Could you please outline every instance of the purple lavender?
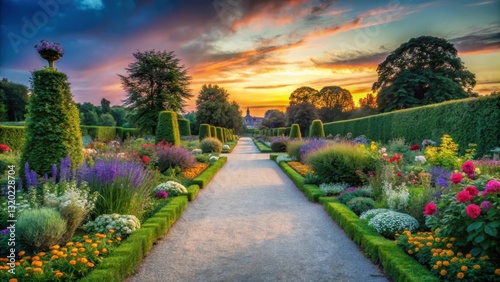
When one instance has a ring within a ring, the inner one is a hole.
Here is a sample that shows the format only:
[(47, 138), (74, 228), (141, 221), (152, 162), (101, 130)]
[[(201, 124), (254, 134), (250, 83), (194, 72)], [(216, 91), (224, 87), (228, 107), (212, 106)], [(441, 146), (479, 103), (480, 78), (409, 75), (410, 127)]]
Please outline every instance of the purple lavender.
[(451, 171), (441, 167), (432, 166), (430, 169), (429, 173), (430, 173), (432, 177), (431, 180), (431, 184), (438, 185), (442, 187), (448, 187), (448, 179), (450, 179), (451, 175)]
[(39, 45), (35, 45), (36, 50), (40, 53), (41, 52), (48, 51), (57, 52), (60, 56), (61, 58), (64, 54), (64, 48), (58, 43), (49, 42), (45, 40), (41, 40)]
[(36, 188), (38, 185), (38, 177), (36, 172), (32, 170), (31, 169), (30, 175), (31, 173), (31, 178), (32, 186)]
[(61, 159), (60, 166), (60, 176), (59, 183), (61, 183), (67, 180), (69, 180), (70, 176), (71, 166), (70, 156), (69, 155), (65, 158)]
[(24, 172), (26, 183), (26, 188), (28, 188), (30, 187), (32, 183), (31, 178), (31, 174), (29, 164), (27, 161), (25, 164), (25, 168)]
[(125, 178), (135, 187), (140, 186), (146, 179), (147, 175), (149, 172), (149, 168), (144, 169), (143, 165), (139, 162), (131, 160), (123, 161), (125, 160), (113, 159), (97, 159), (92, 168), (86, 164), (81, 165), (77, 171), (76, 178), (80, 184), (81, 181), (92, 182), (99, 182), (103, 184), (111, 184), (120, 178)]
[(325, 139), (320, 139), (312, 138), (314, 139), (309, 139), (307, 143), (301, 146), (299, 150), (301, 158), (301, 160), (305, 160), (309, 154), (327, 146), (331, 144), (332, 143)]
[(57, 175), (57, 166), (58, 165), (54, 164), (52, 166), (52, 178), (54, 183), (56, 183)]
[(0, 230), (0, 235), (8, 234), (10, 232), (9, 229), (5, 228), (7, 229)]

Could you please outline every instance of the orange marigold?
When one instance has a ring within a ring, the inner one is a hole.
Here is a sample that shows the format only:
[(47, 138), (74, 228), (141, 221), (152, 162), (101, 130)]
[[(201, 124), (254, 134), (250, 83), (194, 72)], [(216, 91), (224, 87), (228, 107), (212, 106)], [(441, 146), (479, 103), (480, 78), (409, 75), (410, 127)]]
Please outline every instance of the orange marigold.
[(468, 267), (465, 265), (464, 264), (461, 268), (461, 270), (465, 272), (466, 271), (468, 270)]
[(204, 163), (198, 163), (193, 167), (189, 168), (182, 171), (181, 173), (185, 178), (189, 179), (193, 179), (203, 172), (208, 166), (208, 164)]
[(440, 275), (445, 276), (447, 273), (448, 272), (444, 269), (443, 268), (440, 272)]
[(305, 164), (303, 164), (299, 162), (288, 162), (288, 165), (293, 168), (293, 169), (304, 177), (309, 173), (309, 174), (313, 174), (314, 173), (313, 169), (309, 166)]
[(77, 262), (75, 260), (71, 260), (69, 261), (70, 265), (76, 265)]
[(478, 270), (482, 267), (480, 265), (476, 264), (472, 267), (475, 269)]
[(464, 277), (464, 273), (462, 272), (458, 272), (457, 275), (458, 280), (459, 279), (463, 279)]

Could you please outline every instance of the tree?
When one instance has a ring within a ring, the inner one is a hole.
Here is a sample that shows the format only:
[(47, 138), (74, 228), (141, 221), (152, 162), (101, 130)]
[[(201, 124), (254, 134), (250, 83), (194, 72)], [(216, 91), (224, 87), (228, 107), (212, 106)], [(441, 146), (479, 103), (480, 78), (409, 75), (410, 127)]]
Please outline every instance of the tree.
[(276, 128), (285, 126), (286, 122), (286, 117), (284, 112), (277, 110), (268, 110), (270, 111), (266, 111), (265, 118), (262, 120), (261, 127), (270, 128)]
[(307, 86), (303, 86), (303, 87), (298, 88), (292, 92), (289, 98), (290, 102), (289, 101), (290, 106), (291, 106), (299, 104), (306, 102), (316, 105), (316, 102), (318, 91), (313, 88)]
[(127, 117), (128, 111), (122, 106), (113, 106), (111, 109), (111, 114), (116, 122), (116, 126), (120, 127), (124, 125), (127, 121)]
[(364, 97), (366, 98), (360, 98), (359, 100), (360, 108), (375, 109), (377, 108), (377, 104), (376, 99), (377, 99), (373, 94), (369, 93)]
[(5, 105), (7, 112), (7, 121), (25, 121), (25, 115), (27, 112), (26, 106), (27, 106), (29, 99), (28, 91), (28, 87), (22, 84), (10, 82), (4, 77), (0, 82), (0, 91), (3, 91), (2, 99), (1, 103)]
[(342, 88), (338, 86), (327, 86), (322, 88), (320, 92), (316, 96), (316, 107), (319, 109), (318, 114), (321, 120), (325, 122), (329, 122), (334, 120), (338, 120), (342, 119), (346, 117), (348, 112), (354, 109), (355, 106), (350, 91)]
[(102, 114), (99, 118), (99, 126), (108, 126), (112, 127), (116, 126), (116, 122), (115, 120), (111, 114)]
[(191, 111), (184, 115), (184, 118), (190, 121), (190, 128), (192, 136), (193, 135), (198, 135), (199, 133), (199, 127), (197, 124), (196, 113), (195, 111)]
[(154, 135), (158, 121), (159, 113), (165, 110), (182, 111), (185, 101), (193, 96), (188, 88), (190, 79), (185, 68), (176, 57), (173, 52), (159, 51), (152, 50), (143, 52), (139, 51), (133, 54), (135, 61), (129, 64), (126, 69), (127, 76), (119, 75), (122, 81), (123, 88), (127, 91), (127, 97), (124, 104), (127, 108), (133, 110), (132, 119), (141, 129), (150, 130)]
[(293, 124), (299, 124), (301, 131), (305, 136), (308, 131), (309, 126), (313, 120), (317, 119), (318, 117), (316, 109), (312, 104), (306, 102), (300, 104), (294, 105), (287, 108), (286, 114), (287, 126), (291, 126)]
[(98, 125), (99, 121), (99, 119), (96, 112), (94, 111), (89, 111), (82, 114), (83, 116), (81, 122), (82, 125), (90, 126), (94, 126)]
[(474, 74), (468, 71), (461, 60), (457, 55), (457, 51), (452, 44), (444, 39), (428, 36), (413, 38), (396, 49), (377, 67), (378, 79), (372, 86), (373, 92), (378, 92), (377, 103), (380, 111), (389, 111), (442, 102), (448, 100), (466, 98), (472, 95), (472, 90), (476, 83)]
[(111, 112), (110, 101), (104, 98), (102, 98), (100, 104), (101, 102), (102, 113), (105, 114), (110, 114)]
[(202, 87), (196, 101), (197, 110), (196, 119), (198, 126), (205, 123), (210, 125), (232, 129), (238, 133), (242, 129), (243, 120), (239, 106), (236, 102), (229, 102), (228, 99), (229, 95), (225, 89), (216, 85), (202, 85)]

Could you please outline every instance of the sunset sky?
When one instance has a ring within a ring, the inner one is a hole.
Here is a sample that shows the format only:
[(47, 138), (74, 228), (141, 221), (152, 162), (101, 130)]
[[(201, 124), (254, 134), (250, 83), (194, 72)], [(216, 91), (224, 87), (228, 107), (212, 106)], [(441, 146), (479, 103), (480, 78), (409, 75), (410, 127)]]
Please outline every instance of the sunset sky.
[[(238, 101), (245, 115), (246, 107), (250, 107), (252, 115), (262, 116), (265, 110), (272, 108), (286, 109), (291, 91), (302, 86), (310, 86), (318, 90), (325, 86), (337, 85), (350, 90), (355, 101), (371, 92), (371, 86), (377, 79), (376, 67), (389, 53), (411, 38), (427, 35), (445, 38), (454, 44), (467, 69), (476, 74), (476, 92), (487, 94), (500, 89), (500, 0), (482, 1), (458, 0), (433, 1), (403, 0), (378, 1), (290, 0), (182, 0), (178, 1), (90, 0), (0, 0), (0, 78), (4, 77), (12, 81), (29, 85), (30, 72), (47, 64), (32, 48), (42, 39), (60, 43), (65, 49), (64, 57), (55, 64), (59, 70), (68, 74), (75, 101), (98, 104), (103, 97), (110, 100), (112, 105), (118, 105), (126, 98), (118, 74), (126, 74), (125, 69), (133, 60), (132, 53), (138, 50), (173, 50), (192, 76), (191, 89), (196, 98), (203, 83), (217, 84), (227, 89), (231, 100)], [(186, 110), (194, 110), (193, 98)]]

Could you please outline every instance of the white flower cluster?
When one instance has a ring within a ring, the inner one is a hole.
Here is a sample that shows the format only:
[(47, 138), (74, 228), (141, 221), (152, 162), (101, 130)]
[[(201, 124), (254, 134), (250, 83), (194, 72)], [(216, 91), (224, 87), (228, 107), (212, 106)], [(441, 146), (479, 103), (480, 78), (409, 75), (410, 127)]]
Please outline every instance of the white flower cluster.
[(399, 186), (393, 187), (391, 183), (387, 181), (384, 181), (383, 189), (385, 198), (390, 209), (399, 210), (403, 210), (408, 208), (410, 195), (405, 183), (403, 183)]
[(424, 164), (426, 163), (426, 159), (425, 156), (419, 155), (420, 156), (415, 156), (415, 162), (419, 163), (420, 164)]
[(107, 232), (112, 229), (117, 237), (124, 237), (130, 235), (134, 231), (140, 228), (141, 225), (139, 220), (136, 216), (132, 215), (122, 215), (114, 213), (115, 214), (104, 214), (99, 216), (93, 221), (87, 223), (83, 227), (86, 232), (93, 233), (103, 233)]
[(371, 218), (368, 222), (368, 224), (376, 229), (376, 231), (385, 237), (389, 238), (393, 238), (396, 233), (400, 233), (405, 230), (409, 230), (411, 232), (415, 231), (419, 226), (418, 221), (410, 215), (389, 210), (385, 212), (380, 212)]
[(366, 220), (370, 220), (372, 218), (376, 215), (382, 213), (388, 212), (392, 210), (381, 208), (379, 209), (372, 209), (364, 212), (360, 215), (360, 219)]
[[(98, 196), (97, 192), (91, 194), (87, 186), (86, 182), (82, 182), (78, 188), (75, 180), (70, 182), (66, 182), (59, 184), (47, 184), (47, 183), (43, 185), (44, 196), (43, 201), (43, 205), (47, 207), (62, 209), (69, 206), (75, 206), (79, 208), (84, 211), (91, 211), (95, 207), (95, 203)], [(63, 193), (58, 196), (58, 192)]]
[(210, 162), (214, 162), (218, 160), (220, 158), (218, 156), (212, 155), (214, 156), (210, 155), (209, 160)]
[(222, 148), (224, 150), (229, 150), (230, 148), (230, 146), (228, 145), (223, 145)]
[(154, 192), (156, 193), (162, 190), (167, 192), (169, 195), (174, 196), (187, 193), (187, 189), (181, 184), (177, 182), (173, 181), (167, 181), (167, 182), (159, 184), (158, 186), (154, 188)]
[(350, 185), (346, 183), (342, 182), (340, 183), (323, 183), (319, 185), (319, 188), (327, 195), (331, 195), (338, 194), (342, 192), (346, 189), (350, 187)]
[(192, 152), (193, 154), (197, 155), (202, 153), (202, 150), (200, 149), (193, 149)]
[(289, 155), (279, 155), (275, 160), (278, 164), (283, 161), (285, 162), (289, 162), (292, 161), (292, 158), (289, 157)]

